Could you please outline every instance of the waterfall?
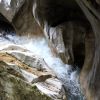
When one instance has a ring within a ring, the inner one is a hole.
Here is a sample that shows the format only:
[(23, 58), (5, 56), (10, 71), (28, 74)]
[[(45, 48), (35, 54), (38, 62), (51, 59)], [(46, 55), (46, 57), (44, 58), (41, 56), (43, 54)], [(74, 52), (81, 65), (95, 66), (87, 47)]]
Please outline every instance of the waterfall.
[(19, 45), (29, 50), (35, 54), (38, 55), (43, 58), (48, 65), (54, 72), (58, 78), (59, 79), (60, 79), (64, 86), (66, 91), (66, 95), (67, 94), (69, 98), (68, 100), (84, 100), (83, 96), (82, 95), (80, 90), (79, 77), (79, 71), (78, 69), (74, 70), (73, 69), (70, 65), (65, 64), (60, 60), (62, 59), (53, 56), (51, 51), (49, 47), (48, 46), (47, 42), (45, 38), (35, 38), (29, 39), (26, 37), (19, 37), (15, 35), (7, 35), (5, 36), (1, 36), (0, 39), (0, 45), (5, 42), (6, 43), (7, 41), (7, 44), (14, 44)]

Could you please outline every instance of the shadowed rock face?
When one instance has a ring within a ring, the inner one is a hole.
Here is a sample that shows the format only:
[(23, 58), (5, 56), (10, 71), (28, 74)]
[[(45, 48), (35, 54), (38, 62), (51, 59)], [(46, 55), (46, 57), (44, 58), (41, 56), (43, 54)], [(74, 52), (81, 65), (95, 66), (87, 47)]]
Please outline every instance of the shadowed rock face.
[(15, 15), (23, 4), (25, 0), (1, 0), (0, 3), (0, 13), (5, 16), (8, 21), (11, 22), (12, 22), (12, 18), (13, 19)]
[[(43, 36), (44, 33), (46, 37), (48, 41), (52, 41), (50, 43), (50, 47), (54, 53), (58, 53), (59, 57), (60, 56), (64, 63), (73, 64), (77, 65), (81, 67), (82, 66), (84, 62), (85, 48), (84, 44), (86, 29), (89, 25), (88, 22), (83, 13), (80, 9), (76, 2), (73, 0), (68, 1), (62, 0), (56, 1), (58, 0), (22, 0), (18, 7), (17, 5), (15, 4), (20, 2), (16, 0), (14, 1), (16, 2), (11, 1), (9, 6), (9, 9), (5, 8), (6, 7), (5, 3), (1, 2), (2, 8), (0, 12), (1, 12), (4, 16), (0, 18), (8, 23), (10, 20), (17, 34), (21, 35), (25, 35), (32, 36), (32, 35), (40, 37)], [(4, 13), (9, 11), (13, 13), (12, 16), (9, 14), (10, 15), (5, 15), (6, 14)], [(53, 33), (51, 27), (55, 30)], [(44, 32), (43, 31), (46, 27), (46, 31)], [(40, 26), (36, 23), (38, 22), (40, 25)], [(56, 48), (59, 47), (59, 50)], [(58, 31), (60, 35), (58, 35)], [(55, 46), (51, 46), (51, 44), (53, 45)], [(11, 11), (15, 10), (14, 11), (14, 12)], [(47, 25), (44, 24), (48, 23), (47, 24)], [(9, 20), (4, 20), (7, 19)], [(55, 34), (56, 31), (56, 36)], [(5, 18), (3, 17), (5, 16)], [(35, 20), (34, 18), (35, 16)], [(61, 39), (62, 37), (62, 41)], [(9, 19), (10, 18), (12, 19)]]
[[(85, 35), (90, 28), (91, 27), (88, 21), (81, 10), (77, 4), (74, 0), (69, 1), (63, 0), (56, 1), (50, 0), (38, 0), (34, 1), (33, 9), (33, 13), (35, 17), (35, 18), (39, 23), (42, 27), (44, 29), (46, 38), (51, 41), (52, 41), (52, 44), (57, 47), (59, 44), (65, 45), (59, 47), (64, 49), (63, 50), (61, 53), (58, 52), (62, 50), (56, 50), (59, 54), (64, 62), (70, 64), (78, 65), (78, 66), (82, 67), (83, 63), (84, 63), (85, 51)], [(53, 34), (54, 34), (55, 31), (55, 34), (59, 33), (62, 34), (63, 42), (59, 39), (59, 35), (55, 38), (54, 36), (56, 35), (50, 35)], [(59, 42), (56, 41), (58, 40)]]
[[(7, 10), (10, 11), (14, 8), (17, 8), (13, 10), (16, 11), (15, 12), (13, 17), (12, 15), (12, 22), (11, 22), (17, 34), (22, 35), (26, 35), (30, 37), (33, 35), (36, 36), (41, 37), (44, 33), (48, 41), (52, 41), (50, 43), (50, 47), (54, 53), (58, 53), (59, 57), (60, 56), (64, 63), (73, 64), (77, 65), (81, 67), (83, 65), (84, 59), (84, 54), (85, 56), (84, 49), (85, 51), (84, 41), (86, 30), (85, 32), (87, 26), (89, 26), (88, 22), (85, 17), (83, 13), (80, 9), (76, 2), (73, 0), (69, 1), (61, 0), (57, 1), (51, 0), (26, 0), (21, 2), (23, 3), (18, 6), (15, 5), (20, 2), (16, 0), (16, 3), (13, 4), (13, 2), (12, 0), (9, 6), (9, 8), (11, 10)], [(63, 35), (58, 36), (57, 34), (55, 38), (54, 36), (56, 35), (51, 35), (52, 33), (51, 27), (55, 29), (56, 29), (56, 33), (59, 32)], [(75, 26), (79, 23), (80, 23), (79, 26), (84, 27), (85, 24), (84, 32), (81, 32), (84, 30), (77, 27), (75, 29)], [(11, 15), (5, 15), (5, 18), (9, 19), (7, 18)], [(56, 47), (59, 46), (60, 43), (59, 51)], [(42, 31), (46, 28), (46, 31), (44, 32)], [(47, 27), (45, 24), (45, 22), (47, 22)], [(37, 23), (37, 21), (40, 25), (40, 27)], [(76, 38), (76, 34), (79, 36), (77, 37)], [(77, 33), (81, 33), (83, 34), (77, 34)], [(5, 14), (1, 12), (3, 15)], [(51, 44), (53, 45), (55, 46), (51, 46)], [(0, 4), (4, 5), (2, 3)], [(62, 39), (62, 40), (59, 39), (63, 38)], [(52, 38), (51, 40), (49, 39)], [(79, 52), (76, 51), (81, 51)], [(1, 6), (3, 7), (5, 6)], [(35, 16), (35, 20), (34, 18)], [(62, 52), (60, 52), (61, 50)], [(60, 30), (62, 31), (59, 31)], [(80, 32), (77, 32), (78, 31)], [(63, 48), (63, 51), (62, 50)]]
[(100, 4), (100, 0), (96, 0), (96, 2), (99, 6)]
[(43, 33), (40, 27), (35, 20), (33, 15), (32, 12), (33, 4), (33, 0), (25, 0), (24, 4), (22, 6), (19, 11), (15, 16), (16, 17), (14, 17), (12, 22), (15, 28), (17, 33), (20, 35), (31, 35), (32, 37), (32, 34), (39, 37), (43, 36)]
[(9, 4), (6, 2), (2, 2), (4, 1), (0, 2), (1, 7), (0, 5), (0, 14), (1, 12), (0, 17), (0, 23), (2, 20), (2, 24), (3, 23), (7, 22), (6, 25), (10, 23), (14, 28), (17, 34), (21, 36), (24, 35), (31, 37), (32, 35), (36, 36), (43, 37), (43, 33), (40, 27), (34, 19), (34, 17), (32, 13), (33, 1), (34, 0), (24, 0), (18, 1), (20, 0), (14, 0), (16, 1), (11, 0)]
[(42, 25), (44, 22), (44, 20), (48, 22), (49, 25), (54, 27), (55, 26), (59, 25), (59, 24), (64, 22), (67, 21), (79, 20), (83, 21), (81, 20), (86, 20), (84, 15), (82, 11), (80, 9), (77, 4), (74, 0), (69, 0), (71, 1), (67, 0), (58, 0), (60, 1), (56, 0), (37, 0), (35, 1), (37, 6), (36, 9), (36, 13), (39, 20)]
[[(83, 24), (87, 24), (88, 23), (83, 13), (79, 8), (77, 4), (74, 0), (69, 1), (61, 0), (57, 1), (49, 0), (39, 0), (35, 1), (29, 0), (22, 1), (22, 2), (23, 3), (18, 6), (15, 5), (20, 2), (16, 0), (16, 3), (13, 4), (13, 2), (12, 0), (9, 6), (9, 8), (10, 10), (7, 11), (11, 11), (14, 10), (14, 16), (12, 16), (11, 23), (13, 26), (17, 34), (21, 36), (22, 35), (26, 35), (30, 37), (33, 35), (36, 36), (40, 37), (43, 36), (43, 31), (45, 27), (45, 21), (47, 21), (47, 27), (46, 32), (45, 34), (47, 35), (46, 38), (51, 41), (50, 45), (52, 44), (55, 46), (50, 46), (50, 47), (54, 53), (58, 53), (59, 57), (60, 56), (64, 63), (74, 64), (77, 65), (82, 66), (84, 61), (84, 53), (83, 53), (85, 49), (84, 48), (84, 38), (85, 30), (83, 34), (78, 34), (79, 37), (78, 38), (75, 36), (76, 30), (81, 30), (79, 29), (75, 29), (74, 24), (75, 22), (77, 25), (77, 21), (82, 21), (84, 22), (80, 22), (80, 26), (84, 27), (83, 26)], [(57, 31), (61, 32), (62, 36), (60, 35), (61, 36), (56, 35), (56, 39), (53, 34), (52, 36), (51, 33), (50, 27), (51, 27), (57, 30), (56, 32), (58, 35)], [(10, 20), (7, 18), (11, 15), (5, 15), (1, 10), (1, 13), (6, 16), (3, 18), (4, 16), (2, 17), (1, 21), (3, 19), (5, 19), (5, 18), (9, 20), (5, 20), (8, 21)], [(60, 48), (57, 52), (56, 48), (57, 49), (56, 47), (60, 45), (58, 44), (62, 45), (58, 48)], [(35, 14), (34, 13), (34, 12), (35, 2), (36, 4)], [(4, 7), (6, 6), (1, 6), (5, 8), (3, 9), (6, 11), (8, 10)], [(41, 25), (39, 26), (36, 21), (38, 21)], [(53, 39), (48, 39), (48, 37), (52, 38), (53, 36)], [(82, 45), (82, 48), (79, 48), (80, 45)], [(79, 51), (83, 51), (81, 52), (77, 52), (77, 50)], [(60, 51), (63, 49), (63, 50), (61, 53)], [(35, 16), (35, 19), (34, 19), (34, 15)], [(60, 29), (62, 31), (59, 31)], [(59, 39), (62, 38), (62, 40)], [(1, 4), (3, 5), (2, 2)], [(17, 9), (12, 9), (15, 8)], [(36, 19), (38, 20), (34, 20)], [(69, 23), (70, 21), (70, 25)], [(42, 29), (41, 27), (42, 25)], [(80, 40), (79, 38), (80, 36)], [(74, 42), (75, 41), (77, 42)]]
[(5, 30), (5, 35), (7, 34), (13, 34), (11, 33), (15, 34), (15, 30), (12, 24), (1, 14), (0, 15), (0, 34), (4, 35), (4, 34), (3, 34)]
[(99, 100), (100, 98), (100, 74), (99, 76), (100, 72), (100, 42), (99, 44), (100, 40), (100, 10), (99, 12), (100, 8), (97, 3), (96, 0), (92, 1), (94, 0), (86, 1), (88, 0), (76, 0), (80, 7), (83, 11), (90, 23), (92, 27), (93, 32), (90, 31), (90, 32), (86, 34), (86, 53), (85, 60), (82, 72), (81, 73), (80, 79), (81, 83), (81, 85), (85, 93), (87, 99), (90, 100)]

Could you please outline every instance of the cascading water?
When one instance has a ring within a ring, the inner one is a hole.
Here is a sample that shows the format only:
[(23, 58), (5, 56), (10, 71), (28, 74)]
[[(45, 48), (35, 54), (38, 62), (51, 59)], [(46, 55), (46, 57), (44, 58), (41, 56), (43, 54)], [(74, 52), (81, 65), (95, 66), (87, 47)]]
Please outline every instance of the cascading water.
[(44, 59), (50, 68), (54, 71), (57, 76), (62, 82), (65, 88), (66, 92), (66, 93), (69, 98), (68, 100), (84, 100), (83, 96), (82, 95), (80, 90), (79, 79), (78, 75), (79, 71), (77, 70), (73, 70), (71, 66), (67, 65), (64, 64), (60, 59), (61, 58), (57, 58), (53, 56), (51, 52), (49, 46), (48, 48), (47, 40), (46, 42), (45, 38), (31, 39), (29, 39), (25, 37), (19, 37), (15, 35), (8, 35), (2, 36), (1, 34), (0, 39), (0, 45), (5, 42), (5, 43), (7, 42), (9, 44), (14, 44), (19, 45), (25, 48), (26, 48), (35, 54), (41, 56), (43, 59), (44, 57)]
[[(57, 76), (62, 82), (65, 88), (67, 96), (68, 96), (68, 100), (84, 100), (84, 97), (81, 92), (80, 88), (79, 79), (79, 75), (78, 77), (79, 71), (77, 70), (72, 70), (72, 67), (68, 65), (66, 65), (62, 62), (60, 58), (53, 57), (52, 53), (50, 52), (50, 48), (49, 48), (45, 39), (44, 39), (37, 41), (36, 39), (35, 42), (32, 40), (29, 43), (25, 44), (26, 48), (32, 51), (33, 53), (33, 51), (38, 53), (38, 55), (39, 55), (44, 58), (44, 59), (51, 69), (55, 72)], [(44, 27), (44, 33), (47, 39), (50, 39), (50, 34), (51, 36), (55, 31), (56, 33), (55, 28), (51, 28), (48, 24), (46, 20), (42, 21), (44, 22), (43, 29)], [(36, 1), (37, 0), (34, 0), (33, 9), (33, 14), (35, 19), (40, 26), (41, 26), (40, 23), (40, 22), (36, 13), (37, 6)], [(53, 33), (52, 32), (53, 30)]]

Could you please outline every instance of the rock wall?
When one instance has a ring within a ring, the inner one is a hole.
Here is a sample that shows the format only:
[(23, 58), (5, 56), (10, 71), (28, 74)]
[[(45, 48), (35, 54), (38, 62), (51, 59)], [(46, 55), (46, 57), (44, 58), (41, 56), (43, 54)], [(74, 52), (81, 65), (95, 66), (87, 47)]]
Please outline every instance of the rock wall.
[[(65, 0), (57, 2), (55, 1), (47, 0), (36, 0), (38, 1), (32, 0), (25, 0), (21, 1), (15, 1), (13, 5), (13, 1), (10, 1), (9, 8), (10, 9), (5, 8), (6, 6), (6, 5), (3, 1), (0, 3), (2, 6), (3, 7), (0, 12), (4, 15), (4, 16), (13, 26), (18, 35), (22, 36), (25, 35), (29, 37), (35, 36), (38, 37), (43, 37), (45, 34), (45, 36), (47, 39), (47, 40), (52, 52), (53, 52), (55, 56), (60, 56), (64, 63), (73, 64), (80, 66), (82, 66), (84, 61), (84, 38), (85, 30), (83, 34), (78, 34), (78, 35), (81, 39), (79, 40), (80, 39), (73, 34), (77, 35), (77, 32), (76, 33), (74, 32), (79, 30), (77, 29), (75, 29), (74, 24), (75, 22), (77, 25), (77, 21), (83, 20), (84, 22), (79, 24), (83, 27), (83, 25), (81, 24), (86, 23), (87, 25), (87, 21), (84, 15), (75, 2), (72, 0), (70, 2)], [(15, 10), (13, 11), (13, 15), (12, 18), (10, 13), (8, 16), (7, 14), (6, 16), (4, 10), (6, 11), (10, 11)], [(78, 50), (78, 45), (82, 45), (82, 48)], [(10, 17), (13, 19), (9, 19), (9, 15)], [(17, 6), (16, 3), (20, 5)], [(77, 54), (77, 51), (81, 51), (79, 52)], [(75, 13), (72, 12), (75, 11)], [(57, 16), (59, 17), (56, 17)], [(82, 43), (81, 41), (82, 40)]]
[(67, 99), (65, 94), (65, 90), (61, 81), (57, 79), (55, 73), (54, 74), (50, 68), (49, 68), (47, 64), (44, 60), (44, 59), (39, 57), (38, 55), (34, 55), (34, 53), (30, 53), (30, 51), (26, 49), (15, 44), (11, 45), (10, 46), (8, 42), (6, 45), (6, 47), (2, 47), (2, 45), (1, 44), (2, 49), (0, 51), (0, 99), (5, 100), (34, 100), (57, 100), (57, 99), (61, 100), (65, 100)]
[(21, 6), (22, 6), (25, 1), (26, 0), (13, 0), (15, 1), (11, 0), (6, 1), (8, 0), (1, 0), (0, 3), (0, 13), (6, 17), (6, 18), (9, 22), (13, 22), (12, 21), (15, 15), (19, 10)]
[(33, 5), (33, 0), (25, 0), (24, 4), (22, 6), (19, 11), (15, 16), (12, 21), (13, 25), (14, 26), (17, 33), (21, 36), (21, 35), (24, 36), (22, 35), (27, 35), (31, 37), (33, 35), (40, 37), (43, 36), (43, 32), (41, 28), (37, 23), (34, 18), (32, 11)]
[(0, 12), (7, 20), (9, 22), (12, 24), (16, 31), (21, 37), (21, 35), (34, 36), (42, 37), (45, 35), (46, 38), (51, 49), (55, 56), (59, 56), (63, 61), (65, 63), (78, 66), (83, 69), (82, 70), (80, 75), (80, 79), (81, 85), (84, 91), (88, 91), (86, 93), (87, 100), (98, 100), (100, 99), (99, 94), (100, 96), (99, 73), (99, 64), (100, 66), (99, 53), (100, 48), (99, 44), (100, 38), (99, 31), (100, 33), (100, 12), (99, 14), (100, 8), (100, 0), (91, 0), (87, 1), (87, 0), (83, 1), (79, 0), (32, 0), (24, 0), (18, 1), (20, 0), (14, 0), (16, 1), (11, 0), (10, 5), (2, 0), (0, 3)]
[(25, 35), (29, 37), (34, 36), (32, 35), (36, 36), (43, 37), (43, 32), (42, 30), (34, 19), (34, 17), (32, 13), (33, 1), (34, 0), (20, 0), (22, 1), (16, 0), (14, 1), (12, 0), (8, 2), (7, 2), (3, 0), (0, 2), (0, 6), (1, 20), (2, 22), (6, 22), (11, 24), (15, 30), (18, 35), (22, 36), (24, 35), (25, 37)]

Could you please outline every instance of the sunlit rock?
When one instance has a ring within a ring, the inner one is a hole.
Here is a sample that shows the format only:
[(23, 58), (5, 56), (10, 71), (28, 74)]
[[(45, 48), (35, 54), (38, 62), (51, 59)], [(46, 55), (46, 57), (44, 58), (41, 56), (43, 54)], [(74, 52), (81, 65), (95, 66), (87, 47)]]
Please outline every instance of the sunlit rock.
[[(17, 45), (9, 45), (4, 47), (3, 47), (0, 54), (0, 60), (2, 60), (7, 63), (4, 65), (7, 66), (8, 69), (6, 70), (12, 75), (13, 75), (15, 82), (16, 83), (9, 82), (9, 86), (10, 85), (16, 84), (14, 86), (18, 85), (17, 84), (17, 76), (19, 81), (20, 79), (21, 81), (19, 85), (24, 84), (25, 84), (29, 85), (30, 89), (31, 87), (33, 91), (35, 91), (32, 84), (34, 84), (37, 88), (36, 94), (38, 90), (39, 94), (40, 93), (38, 98), (41, 98), (41, 94), (42, 95), (44, 96), (43, 99), (41, 100), (45, 100), (44, 98), (47, 100), (51, 99), (55, 100), (57, 99), (62, 100), (66, 100), (66, 97), (64, 88), (60, 80), (57, 79), (56, 76), (46, 63), (43, 59), (37, 56), (32, 56), (35, 54), (29, 51), (30, 50), (25, 50), (25, 48), (23, 48)], [(34, 96), (30, 97), (31, 93), (30, 94), (27, 98), (29, 97), (31, 99), (36, 97)], [(17, 91), (15, 87), (14, 90), (12, 86), (11, 90), (12, 88), (15, 92)], [(25, 91), (25, 93), (29, 92), (26, 90), (21, 90), (24, 91)], [(24, 98), (19, 95), (18, 97), (18, 98)], [(11, 98), (15, 98), (11, 95), (13, 94), (10, 94)], [(23, 88), (19, 86), (19, 88), (17, 89)], [(22, 85), (25, 87), (27, 86)], [(22, 91), (23, 95), (25, 95), (24, 94)], [(11, 77), (7, 78), (10, 79), (10, 78)], [(14, 97), (18, 96), (15, 94), (16, 96)], [(26, 89), (29, 87), (25, 88)], [(37, 100), (39, 99), (34, 99)], [(20, 100), (22, 99), (18, 99)]]
[[(38, 88), (36, 86), (32, 86), (32, 85), (26, 82), (20, 78), (18, 78), (17, 74), (16, 76), (12, 74), (11, 72), (11, 68), (9, 71), (10, 66), (9, 66), (5, 63), (1, 61), (0, 62), (0, 99), (5, 100), (12, 100), (10, 99), (15, 100), (32, 100), (34, 98), (36, 100), (41, 100), (39, 99), (44, 100), (50, 100), (52, 99), (48, 96), (40, 92)], [(17, 73), (13, 71), (14, 74)]]

